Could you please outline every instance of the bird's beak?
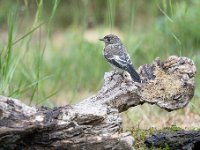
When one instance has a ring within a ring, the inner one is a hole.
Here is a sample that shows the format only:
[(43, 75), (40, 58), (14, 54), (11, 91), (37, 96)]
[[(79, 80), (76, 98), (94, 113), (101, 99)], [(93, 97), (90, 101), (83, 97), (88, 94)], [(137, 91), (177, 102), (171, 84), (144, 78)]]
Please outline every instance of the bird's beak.
[(104, 38), (102, 38), (98, 40), (103, 41), (104, 41)]

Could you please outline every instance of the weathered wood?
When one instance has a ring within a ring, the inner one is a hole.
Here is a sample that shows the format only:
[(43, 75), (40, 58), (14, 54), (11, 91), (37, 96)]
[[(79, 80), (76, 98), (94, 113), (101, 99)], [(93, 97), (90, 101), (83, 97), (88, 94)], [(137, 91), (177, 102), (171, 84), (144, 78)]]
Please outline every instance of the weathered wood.
[(3, 149), (59, 149), (73, 150), (84, 149), (88, 150), (97, 149), (97, 150), (108, 149), (125, 149), (129, 150), (133, 149), (133, 137), (128, 133), (122, 133), (121, 124), (121, 120), (119, 113), (124, 111), (131, 107), (132, 107), (146, 103), (155, 104), (160, 107), (169, 111), (175, 110), (185, 107), (194, 95), (194, 77), (196, 70), (194, 63), (189, 58), (172, 56), (162, 63), (158, 58), (151, 65), (144, 65), (139, 68), (139, 73), (143, 82), (141, 84), (133, 82), (127, 74), (120, 75), (113, 72), (105, 73), (104, 80), (104, 84), (101, 90), (95, 95), (86, 99), (75, 105), (69, 105), (50, 109), (45, 107), (37, 108), (27, 106), (18, 100), (1, 96), (0, 99), (0, 147)]
[(150, 147), (154, 147), (165, 148), (166, 146), (170, 148), (170, 150), (199, 150), (200, 148), (200, 131), (170, 131), (172, 132), (169, 131), (165, 132), (161, 132), (157, 134), (151, 136), (145, 140), (145, 144), (150, 148)]

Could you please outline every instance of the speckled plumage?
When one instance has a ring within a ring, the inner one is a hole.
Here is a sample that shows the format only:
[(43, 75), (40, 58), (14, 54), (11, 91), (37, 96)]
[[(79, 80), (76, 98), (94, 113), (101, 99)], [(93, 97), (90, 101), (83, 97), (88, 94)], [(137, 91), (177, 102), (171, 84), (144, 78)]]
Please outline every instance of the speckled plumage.
[(137, 82), (141, 82), (140, 78), (138, 74), (133, 67), (132, 64), (129, 54), (128, 54), (126, 49), (123, 45), (120, 39), (115, 35), (110, 34), (110, 35), (105, 36), (102, 40), (101, 38), (100, 40), (105, 42), (105, 47), (103, 51), (103, 54), (107, 61), (108, 61), (115, 69), (116, 67), (119, 72), (126, 71), (130, 74), (133, 80)]

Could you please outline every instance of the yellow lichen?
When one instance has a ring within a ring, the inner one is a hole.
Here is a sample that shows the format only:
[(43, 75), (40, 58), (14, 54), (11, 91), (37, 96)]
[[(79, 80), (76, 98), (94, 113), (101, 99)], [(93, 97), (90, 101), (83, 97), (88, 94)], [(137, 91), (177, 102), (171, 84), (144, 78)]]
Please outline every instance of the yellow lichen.
[(142, 92), (142, 97), (149, 100), (150, 102), (151, 100), (153, 101), (157, 99), (167, 100), (171, 100), (173, 96), (181, 95), (179, 94), (182, 93), (184, 89), (183, 88), (181, 85), (181, 81), (180, 80), (177, 76), (170, 74), (170, 75), (165, 73), (161, 68), (157, 67), (156, 66), (154, 73), (154, 75), (157, 77), (153, 80), (151, 80), (145, 85), (144, 86)]

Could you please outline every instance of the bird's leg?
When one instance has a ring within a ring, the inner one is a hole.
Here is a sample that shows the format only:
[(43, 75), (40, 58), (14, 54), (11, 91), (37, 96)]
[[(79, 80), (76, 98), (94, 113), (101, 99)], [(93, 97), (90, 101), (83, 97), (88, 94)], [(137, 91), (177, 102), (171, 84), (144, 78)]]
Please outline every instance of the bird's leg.
[(114, 77), (117, 73), (118, 72), (116, 68), (114, 66), (113, 69), (113, 74), (111, 76), (111, 80), (113, 80), (113, 75)]
[(127, 72), (118, 68), (114, 67), (113, 68), (113, 73), (111, 77), (111, 80), (113, 80), (113, 78), (115, 75), (119, 75), (123, 78), (122, 79), (128, 78), (126, 77), (131, 75), (127, 74)]
[(126, 71), (119, 69), (116, 68), (116, 74), (122, 75), (121, 76), (123, 79), (124, 77), (124, 72)]
[(114, 74), (113, 75), (119, 74), (118, 73), (118, 72), (117, 68), (114, 68)]

